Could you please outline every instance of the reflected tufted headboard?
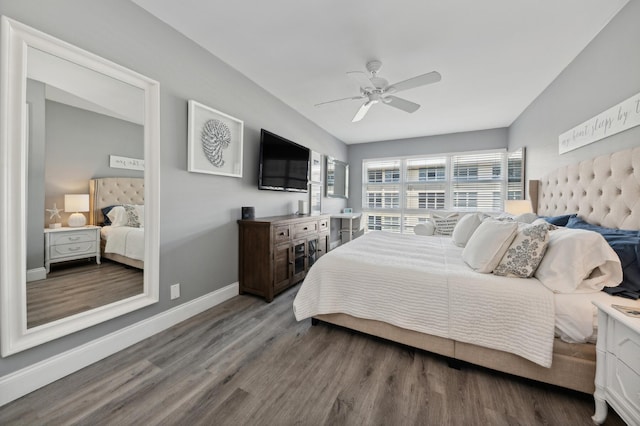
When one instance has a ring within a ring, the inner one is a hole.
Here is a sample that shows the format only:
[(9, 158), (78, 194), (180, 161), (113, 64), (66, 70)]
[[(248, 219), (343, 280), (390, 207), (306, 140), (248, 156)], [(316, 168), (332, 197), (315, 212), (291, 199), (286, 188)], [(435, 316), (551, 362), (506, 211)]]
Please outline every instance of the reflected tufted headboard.
[(601, 156), (575, 164), (563, 167), (551, 173), (538, 181), (532, 181), (530, 185), (530, 197), (537, 210), (538, 215), (552, 216), (572, 213), (576, 213), (582, 218), (590, 223), (611, 228), (630, 229), (640, 229), (640, 147)]
[(144, 205), (144, 178), (135, 178), (111, 177), (109, 178), (98, 178), (89, 180), (90, 196), (90, 224), (95, 225), (100, 225), (104, 222), (104, 218), (101, 209), (108, 206), (122, 204), (133, 204)]

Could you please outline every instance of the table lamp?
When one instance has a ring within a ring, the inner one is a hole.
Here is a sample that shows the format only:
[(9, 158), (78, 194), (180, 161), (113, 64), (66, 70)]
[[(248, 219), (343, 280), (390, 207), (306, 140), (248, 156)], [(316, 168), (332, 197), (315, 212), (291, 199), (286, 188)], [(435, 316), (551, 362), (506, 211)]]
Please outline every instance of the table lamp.
[(530, 200), (505, 200), (505, 210), (506, 212), (515, 216), (526, 213), (533, 213), (532, 205)]
[(89, 194), (65, 194), (64, 198), (65, 206), (65, 212), (73, 212), (68, 219), (68, 227), (80, 227), (86, 225), (86, 218), (82, 212), (89, 212)]

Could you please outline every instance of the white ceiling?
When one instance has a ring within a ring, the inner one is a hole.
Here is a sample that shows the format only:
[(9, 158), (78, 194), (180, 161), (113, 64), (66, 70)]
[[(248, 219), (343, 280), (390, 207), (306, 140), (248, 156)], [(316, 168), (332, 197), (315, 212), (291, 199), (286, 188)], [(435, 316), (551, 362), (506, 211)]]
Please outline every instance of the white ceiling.
[[(185, 0), (132, 0), (227, 63), (328, 132), (348, 144), (432, 135), (509, 126), (600, 31), (629, 0), (461, 0), (447, 1), (425, 0), (245, 0), (225, 1)], [(362, 102), (356, 100), (315, 107), (319, 102), (359, 95), (359, 86), (346, 75), (346, 71), (366, 71), (365, 64), (374, 58), (384, 63), (379, 75), (393, 83), (435, 70), (442, 74), (442, 82), (399, 93), (400, 97), (422, 105), (413, 115), (382, 104), (373, 105), (366, 117), (358, 123), (350, 122)]]

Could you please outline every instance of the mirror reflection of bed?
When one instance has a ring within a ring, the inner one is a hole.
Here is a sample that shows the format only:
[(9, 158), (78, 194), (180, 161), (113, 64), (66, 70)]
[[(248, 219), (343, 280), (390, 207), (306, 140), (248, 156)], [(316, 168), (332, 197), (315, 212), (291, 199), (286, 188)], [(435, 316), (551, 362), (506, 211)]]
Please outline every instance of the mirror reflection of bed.
[(27, 328), (35, 327), (65, 317), (112, 303), (139, 294), (143, 292), (144, 250), (144, 178), (110, 177), (89, 180), (89, 225), (100, 225), (100, 253), (101, 261), (99, 265), (94, 257), (51, 264), (51, 270), (46, 279), (30, 282), (27, 288)]

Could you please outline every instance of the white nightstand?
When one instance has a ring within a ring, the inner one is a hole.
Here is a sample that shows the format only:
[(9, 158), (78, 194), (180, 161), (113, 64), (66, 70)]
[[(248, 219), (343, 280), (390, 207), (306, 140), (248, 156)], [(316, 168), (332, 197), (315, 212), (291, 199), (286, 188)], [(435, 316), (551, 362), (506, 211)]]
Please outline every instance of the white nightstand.
[(50, 264), (65, 261), (92, 257), (96, 257), (96, 263), (100, 265), (100, 227), (91, 225), (77, 228), (68, 227), (48, 229), (44, 229), (45, 239), (45, 263), (46, 273), (50, 273)]
[[(595, 423), (599, 424), (603, 423), (607, 415), (607, 402), (628, 425), (640, 425), (640, 318), (634, 318), (623, 314), (608, 304), (597, 302), (593, 302), (598, 308), (598, 334), (596, 350), (597, 354), (595, 385), (596, 389), (594, 395), (596, 410), (592, 418)], [(630, 300), (625, 306), (637, 306), (637, 302)]]

